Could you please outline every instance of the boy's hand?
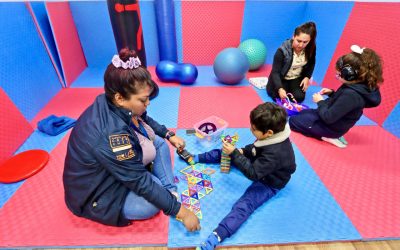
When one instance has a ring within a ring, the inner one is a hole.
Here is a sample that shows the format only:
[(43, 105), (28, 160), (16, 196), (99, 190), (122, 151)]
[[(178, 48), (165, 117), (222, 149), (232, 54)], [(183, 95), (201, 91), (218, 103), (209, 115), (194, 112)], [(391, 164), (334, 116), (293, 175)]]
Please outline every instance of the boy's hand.
[(201, 229), (200, 223), (198, 217), (191, 211), (186, 208), (182, 205), (177, 215), (176, 214), (176, 218), (182, 222), (187, 230), (191, 232), (196, 231)]
[(222, 143), (223, 141), (223, 145), (222, 150), (225, 154), (229, 155), (235, 150), (235, 146), (234, 146), (231, 144), (223, 140)]

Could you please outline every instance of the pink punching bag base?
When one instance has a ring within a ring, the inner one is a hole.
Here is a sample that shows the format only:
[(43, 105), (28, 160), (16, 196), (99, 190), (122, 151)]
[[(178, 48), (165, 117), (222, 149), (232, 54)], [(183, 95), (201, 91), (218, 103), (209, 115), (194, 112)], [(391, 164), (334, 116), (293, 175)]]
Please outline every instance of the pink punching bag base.
[(30, 177), (34, 175), (44, 168), (47, 163), (49, 159), (49, 155), (47, 151), (43, 150), (39, 150), (35, 149), (36, 150), (31, 150), (25, 151), (14, 156), (4, 162), (0, 167), (0, 182), (5, 183), (12, 183), (17, 182)]

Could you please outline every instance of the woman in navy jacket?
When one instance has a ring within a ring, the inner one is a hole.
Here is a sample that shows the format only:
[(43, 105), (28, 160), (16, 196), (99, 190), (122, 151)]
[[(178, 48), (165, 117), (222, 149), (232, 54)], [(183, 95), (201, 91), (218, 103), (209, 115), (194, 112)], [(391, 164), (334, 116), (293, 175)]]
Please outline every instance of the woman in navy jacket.
[[(323, 88), (320, 92), (313, 95), (313, 101), (318, 104), (318, 109), (310, 109), (301, 111), (298, 115), (290, 118), (289, 123), (292, 130), (296, 131), (308, 136), (327, 141), (339, 147), (346, 148), (347, 142), (342, 137), (359, 120), (363, 113), (363, 108), (369, 108), (378, 106), (381, 101), (381, 97), (379, 89), (379, 85), (383, 82), (381, 58), (372, 49), (364, 48), (363, 49), (353, 44), (352, 52), (339, 58), (336, 63), (337, 78), (342, 84), (335, 92), (331, 89)], [(325, 101), (321, 95), (328, 95), (329, 97)]]
[(120, 51), (119, 55), (115, 55), (106, 70), (104, 77), (105, 94), (99, 95), (91, 106), (87, 108), (78, 120), (70, 136), (68, 146), (63, 176), (66, 205), (76, 215), (108, 225), (119, 226), (125, 226), (130, 224), (132, 220), (142, 220), (152, 217), (161, 210), (168, 215), (175, 216), (180, 219), (188, 230), (192, 231), (200, 229), (199, 221), (195, 214), (188, 210), (177, 201), (176, 185), (174, 183), (169, 149), (163, 137), (176, 147), (184, 147), (184, 141), (166, 128), (147, 115), (146, 109), (150, 102), (155, 83), (151, 79), (150, 73), (143, 67), (135, 52), (126, 48)]
[(294, 32), (292, 40), (291, 38), (282, 43), (275, 53), (272, 67), (267, 86), (267, 94), (275, 100), (277, 97), (282, 99), (287, 98), (287, 93), (291, 93), (297, 102), (302, 102), (305, 98), (305, 93), (310, 83), (310, 79), (312, 75), (315, 66), (316, 48), (315, 42), (317, 33), (315, 22), (307, 22), (297, 27)]

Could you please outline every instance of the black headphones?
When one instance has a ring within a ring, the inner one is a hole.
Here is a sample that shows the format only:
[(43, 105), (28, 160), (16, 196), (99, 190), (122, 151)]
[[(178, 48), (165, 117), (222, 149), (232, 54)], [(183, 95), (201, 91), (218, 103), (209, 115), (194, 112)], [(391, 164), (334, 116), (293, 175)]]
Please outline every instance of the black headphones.
[(341, 77), (342, 78), (347, 81), (352, 81), (357, 79), (358, 77), (358, 71), (354, 69), (353, 68), (351, 65), (347, 64), (343, 65), (344, 64), (343, 59), (343, 57), (340, 57), (338, 61), (338, 65), (337, 65), (339, 69)]

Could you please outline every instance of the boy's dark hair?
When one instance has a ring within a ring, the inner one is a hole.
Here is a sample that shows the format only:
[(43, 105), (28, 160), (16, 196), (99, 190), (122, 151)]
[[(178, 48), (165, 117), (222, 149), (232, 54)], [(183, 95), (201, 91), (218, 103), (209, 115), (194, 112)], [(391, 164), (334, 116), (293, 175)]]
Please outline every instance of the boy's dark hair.
[(261, 132), (265, 133), (269, 130), (271, 130), (275, 133), (278, 133), (284, 130), (287, 120), (287, 114), (285, 110), (281, 107), (274, 103), (267, 102), (262, 104), (261, 104), (256, 107), (251, 111), (250, 115), (250, 119), (251, 125)]
[[(136, 94), (139, 90), (147, 85), (151, 88), (153, 93), (155, 88), (154, 83), (151, 79), (151, 76), (147, 69), (141, 66), (137, 68), (127, 69), (120, 67), (118, 68), (113, 65), (113, 63), (110, 63), (107, 68), (104, 75), (104, 87), (106, 96), (109, 101), (113, 101), (116, 93), (118, 93), (125, 99), (130, 99), (131, 94)], [(119, 58), (124, 62), (128, 61), (130, 57), (138, 57), (135, 51), (128, 48), (122, 48), (119, 53)]]

